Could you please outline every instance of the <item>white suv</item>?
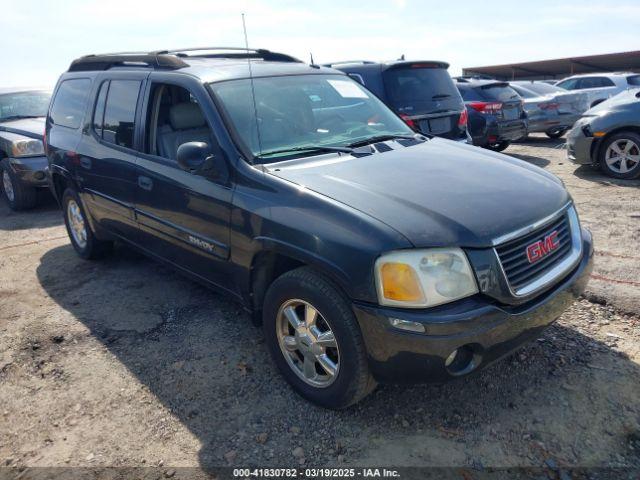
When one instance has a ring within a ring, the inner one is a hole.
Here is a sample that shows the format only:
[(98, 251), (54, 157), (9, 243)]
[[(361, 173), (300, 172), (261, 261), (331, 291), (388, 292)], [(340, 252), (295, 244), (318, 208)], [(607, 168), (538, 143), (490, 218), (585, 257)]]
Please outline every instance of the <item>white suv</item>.
[(590, 107), (592, 107), (603, 101), (624, 91), (633, 88), (640, 88), (640, 74), (629, 72), (623, 72), (621, 73), (583, 74), (569, 77), (558, 82), (556, 85), (567, 90), (577, 90), (582, 91), (587, 94)]

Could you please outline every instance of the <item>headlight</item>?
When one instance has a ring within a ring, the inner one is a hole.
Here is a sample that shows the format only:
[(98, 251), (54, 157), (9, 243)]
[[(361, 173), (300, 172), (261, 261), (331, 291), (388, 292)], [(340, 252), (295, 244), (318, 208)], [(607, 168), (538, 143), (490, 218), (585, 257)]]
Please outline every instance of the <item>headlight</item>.
[(479, 291), (471, 268), (466, 256), (460, 248), (435, 248), (423, 250), (403, 250), (387, 253), (378, 258), (375, 264), (375, 273), (378, 296), (380, 305), (414, 308), (425, 308), (449, 302), (472, 295)]
[(25, 139), (19, 140), (13, 142), (11, 146), (11, 152), (13, 157), (22, 157), (29, 156), (44, 155), (44, 149), (42, 141), (34, 139)]

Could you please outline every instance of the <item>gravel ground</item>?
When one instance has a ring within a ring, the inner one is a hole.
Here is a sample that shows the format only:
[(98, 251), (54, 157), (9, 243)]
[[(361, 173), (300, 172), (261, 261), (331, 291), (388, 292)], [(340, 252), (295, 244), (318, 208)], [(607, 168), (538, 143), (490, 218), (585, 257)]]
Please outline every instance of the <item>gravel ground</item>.
[(612, 180), (587, 167), (577, 168), (565, 161), (559, 142), (536, 136), (505, 151), (549, 170), (562, 177), (577, 203), (582, 222), (593, 231), (597, 248), (596, 267), (587, 294), (536, 341), (478, 375), (440, 386), (381, 386), (375, 393), (348, 411), (336, 412), (316, 408), (293, 394), (270, 361), (260, 332), (237, 305), (122, 247), (103, 262), (83, 262), (70, 247), (56, 207), (49, 202), (32, 212), (17, 214), (0, 205), (0, 466), (159, 466), (168, 477), (179, 467), (328, 465), (458, 466), (475, 472), (494, 467), (535, 466), (553, 470), (566, 467), (640, 467), (640, 258), (635, 252), (640, 236), (640, 181), (622, 182)]

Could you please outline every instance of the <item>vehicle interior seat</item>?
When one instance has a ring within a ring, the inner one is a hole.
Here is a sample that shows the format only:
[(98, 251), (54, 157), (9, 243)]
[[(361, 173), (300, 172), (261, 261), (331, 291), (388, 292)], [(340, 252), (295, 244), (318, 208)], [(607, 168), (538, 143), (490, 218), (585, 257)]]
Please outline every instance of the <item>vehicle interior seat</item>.
[(178, 147), (184, 143), (196, 141), (199, 142), (205, 142), (211, 147), (213, 147), (211, 132), (207, 124), (200, 106), (196, 103), (190, 102), (183, 102), (172, 105), (169, 110), (169, 124), (158, 127), (157, 135), (158, 151), (161, 157), (176, 160)]

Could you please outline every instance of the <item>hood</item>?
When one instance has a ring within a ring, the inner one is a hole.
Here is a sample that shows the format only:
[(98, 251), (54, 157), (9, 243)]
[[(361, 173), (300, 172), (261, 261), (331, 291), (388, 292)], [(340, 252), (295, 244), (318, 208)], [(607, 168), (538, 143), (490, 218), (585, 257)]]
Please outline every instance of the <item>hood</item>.
[(585, 115), (599, 115), (607, 111), (624, 109), (630, 106), (637, 106), (640, 102), (640, 90), (635, 89), (622, 92), (602, 102), (585, 112)]
[(5, 131), (26, 136), (37, 139), (42, 140), (45, 126), (45, 117), (38, 117), (36, 118), (27, 118), (4, 121), (0, 121), (0, 131)]
[(267, 172), (343, 203), (385, 223), (403, 235), (416, 247), (441, 246), (484, 247), (491, 246), (495, 238), (531, 224), (557, 211), (570, 200), (569, 194), (556, 177), (537, 167), (504, 155), (438, 138), (425, 142), (404, 147), (399, 141), (386, 142), (384, 151), (358, 157), (351, 155), (327, 155), (266, 165)]

